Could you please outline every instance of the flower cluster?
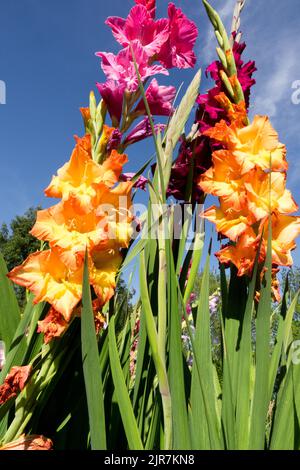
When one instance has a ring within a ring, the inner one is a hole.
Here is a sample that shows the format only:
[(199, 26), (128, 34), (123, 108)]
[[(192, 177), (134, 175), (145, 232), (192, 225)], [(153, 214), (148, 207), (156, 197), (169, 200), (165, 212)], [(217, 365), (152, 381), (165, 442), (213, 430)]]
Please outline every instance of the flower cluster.
[[(218, 98), (221, 93), (228, 93), (222, 79), (222, 73), (225, 73), (223, 65), (220, 61), (214, 61), (206, 70), (206, 75), (211, 77), (215, 81), (215, 86), (206, 93), (200, 95), (197, 99), (198, 107), (196, 111), (195, 124), (196, 129), (194, 133), (195, 137), (183, 141), (180, 148), (178, 157), (172, 169), (170, 181), (168, 189), (168, 195), (174, 197), (178, 200), (186, 200), (186, 190), (188, 177), (192, 164), (193, 166), (193, 180), (192, 199), (198, 202), (203, 202), (203, 192), (198, 184), (199, 177), (212, 166), (212, 152), (220, 147), (219, 143), (211, 140), (208, 135), (203, 134), (204, 131), (212, 127), (223, 119), (229, 123), (229, 119), (227, 113), (228, 110), (221, 106)], [(245, 95), (247, 109), (248, 108), (251, 88), (256, 82), (252, 77), (254, 72), (256, 71), (255, 62), (250, 61), (245, 64), (241, 57), (247, 44), (234, 41), (233, 48), (233, 54), (236, 62), (237, 76)]]
[(217, 98), (218, 102), (226, 109), (231, 123), (222, 120), (213, 127), (203, 133), (223, 147), (219, 150), (214, 151), (212, 156), (213, 166), (201, 176), (199, 184), (200, 188), (206, 193), (218, 196), (220, 201), (220, 207), (214, 206), (205, 211), (204, 217), (216, 224), (217, 231), (224, 237), (228, 237), (231, 242), (216, 254), (221, 263), (232, 263), (238, 268), (238, 275), (251, 274), (254, 265), (256, 254), (262, 238), (259, 262), (265, 259), (268, 236), (269, 215), (272, 223), (272, 260), (274, 267), (281, 266), (291, 266), (293, 262), (291, 252), (295, 247), (295, 239), (300, 232), (300, 217), (290, 215), (299, 209), (289, 190), (286, 189), (286, 174), (288, 167), (286, 159), (286, 147), (278, 141), (278, 136), (267, 116), (255, 116), (251, 124), (245, 126), (246, 118), (246, 104), (233, 105), (222, 92)]
[[(136, 66), (142, 81), (145, 87), (147, 80), (157, 74), (169, 75), (168, 69), (175, 67), (182, 68), (194, 67), (196, 59), (193, 49), (197, 38), (198, 32), (196, 25), (184, 15), (182, 11), (171, 2), (168, 7), (168, 18), (156, 19), (156, 7), (155, 0), (135, 0), (136, 5), (132, 8), (127, 18), (109, 17), (106, 21), (118, 43), (123, 47), (117, 55), (110, 52), (97, 52), (96, 55), (102, 59), (102, 69), (107, 79), (105, 83), (97, 83), (98, 89), (107, 107), (114, 126), (119, 128), (124, 134), (136, 119), (147, 114), (144, 103), (141, 97), (136, 70)], [(151, 114), (161, 116), (169, 116), (173, 111), (173, 102), (176, 92), (175, 86), (160, 86), (156, 78), (152, 78), (146, 90), (146, 95)], [(141, 131), (147, 127), (147, 120), (143, 119), (138, 125)], [(147, 137), (147, 132), (142, 132), (142, 138)]]
[[(49, 208), (38, 212), (36, 222), (30, 233), (40, 240), (49, 244), (49, 249), (31, 254), (22, 265), (13, 269), (8, 275), (11, 280), (33, 292), (35, 296), (35, 303), (45, 301), (52, 305), (46, 318), (39, 323), (39, 331), (45, 333), (45, 342), (49, 342), (53, 337), (60, 336), (65, 330), (73, 317), (80, 314), (80, 303), (82, 295), (82, 284), (84, 261), (86, 250), (88, 255), (90, 283), (97, 297), (93, 305), (96, 323), (104, 323), (101, 313), (102, 306), (114, 295), (116, 274), (122, 261), (121, 249), (128, 247), (132, 233), (131, 194), (132, 182), (118, 182), (123, 166), (127, 161), (127, 156), (112, 150), (101, 165), (92, 160), (91, 136), (87, 134), (82, 138), (76, 138), (76, 145), (70, 159), (58, 172), (44, 192), (48, 197), (61, 198), (59, 203)], [(104, 144), (107, 148), (108, 140), (107, 135), (114, 131), (104, 126), (102, 137)]]

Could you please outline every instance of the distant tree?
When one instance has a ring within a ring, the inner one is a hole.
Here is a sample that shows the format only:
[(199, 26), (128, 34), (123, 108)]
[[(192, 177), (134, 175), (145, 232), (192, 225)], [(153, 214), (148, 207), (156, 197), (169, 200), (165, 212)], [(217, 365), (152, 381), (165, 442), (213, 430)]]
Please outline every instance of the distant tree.
[[(32, 253), (40, 249), (41, 242), (29, 234), (29, 232), (34, 224), (36, 219), (36, 212), (42, 208), (38, 207), (34, 208), (32, 207), (21, 216), (17, 216), (13, 219), (8, 228), (7, 224), (2, 224), (0, 231), (0, 250), (5, 260), (9, 271), (24, 261), (30, 253)], [(15, 289), (20, 306), (23, 306), (25, 298), (25, 289), (24, 289), (16, 285)]]

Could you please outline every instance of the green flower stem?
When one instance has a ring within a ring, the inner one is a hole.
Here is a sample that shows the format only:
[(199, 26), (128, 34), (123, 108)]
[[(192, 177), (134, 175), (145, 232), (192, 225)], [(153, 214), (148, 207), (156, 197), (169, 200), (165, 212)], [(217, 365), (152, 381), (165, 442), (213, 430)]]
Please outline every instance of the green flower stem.
[[(159, 247), (159, 268), (158, 291), (158, 346), (159, 354), (164, 364), (166, 363), (166, 351), (167, 321), (167, 271), (166, 254), (166, 250), (164, 236), (164, 230), (159, 237), (158, 243)], [(163, 231), (165, 227), (164, 216), (162, 216), (162, 221), (160, 227)]]
[(31, 379), (17, 399), (16, 402), (16, 410), (15, 417), (7, 431), (4, 437), (2, 444), (6, 444), (18, 438), (23, 432), (31, 418), (39, 401), (39, 396), (42, 391), (48, 384), (56, 373), (60, 359), (64, 353), (64, 349), (58, 356), (54, 357), (54, 350), (51, 345), (46, 345), (43, 352), (46, 359), (37, 375)]

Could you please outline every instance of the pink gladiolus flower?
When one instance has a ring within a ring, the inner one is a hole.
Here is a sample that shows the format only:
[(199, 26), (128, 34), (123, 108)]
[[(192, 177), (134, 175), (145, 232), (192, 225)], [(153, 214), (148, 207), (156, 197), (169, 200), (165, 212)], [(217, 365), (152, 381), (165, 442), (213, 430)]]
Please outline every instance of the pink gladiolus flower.
[(174, 3), (169, 3), (168, 9), (169, 23), (169, 39), (162, 47), (160, 52), (156, 58), (167, 68), (177, 67), (180, 68), (189, 68), (194, 66), (196, 62), (196, 57), (193, 50), (198, 34), (198, 30), (196, 25), (184, 15), (181, 9), (175, 7)]
[(113, 150), (117, 150), (121, 143), (122, 137), (122, 133), (118, 130), (120, 129), (114, 129), (114, 130), (109, 141), (107, 145), (107, 152), (109, 153)]
[[(174, 112), (172, 104), (176, 94), (176, 88), (172, 86), (159, 86), (157, 81), (154, 77), (146, 91), (146, 96), (150, 109), (152, 115), (168, 116)], [(136, 111), (140, 111), (146, 114), (146, 110), (142, 99), (137, 106)]]
[[(132, 187), (137, 188), (145, 191), (146, 190), (146, 186), (149, 180), (142, 175), (141, 174)], [(120, 181), (125, 181), (123, 182), (131, 181), (135, 177), (135, 173), (125, 173), (120, 175)]]
[[(127, 146), (140, 141), (148, 137), (152, 136), (152, 131), (148, 117), (144, 119), (136, 125), (132, 131), (128, 134), (124, 142), (124, 146), (127, 147)], [(162, 131), (165, 127), (165, 125), (159, 124), (158, 124), (154, 126), (156, 132)]]
[(122, 46), (127, 47), (133, 40), (138, 40), (143, 47), (148, 56), (152, 57), (159, 52), (163, 44), (168, 40), (169, 34), (169, 24), (167, 19), (161, 19), (155, 22), (144, 5), (136, 5), (131, 10), (126, 20), (119, 17), (109, 17), (105, 23), (111, 27), (114, 37)]
[[(102, 67), (103, 71), (109, 80), (114, 80), (118, 82), (118, 86), (123, 86), (125, 83), (126, 89), (133, 94), (138, 88), (138, 81), (130, 46), (128, 46), (115, 55), (113, 53), (99, 52), (95, 54), (102, 58)], [(138, 40), (132, 41), (132, 47), (141, 79), (143, 81), (147, 78), (158, 73), (168, 75), (168, 71), (163, 67), (159, 65), (149, 65), (149, 58), (143, 47)]]
[(126, 87), (126, 83), (118, 83), (114, 80), (109, 80), (105, 83), (95, 83), (103, 99), (107, 106), (108, 111), (112, 119), (115, 118), (119, 124), (121, 119), (123, 103), (123, 98)]
[(149, 13), (152, 18), (155, 18), (156, 10), (156, 0), (135, 0), (135, 3), (141, 5), (145, 6)]

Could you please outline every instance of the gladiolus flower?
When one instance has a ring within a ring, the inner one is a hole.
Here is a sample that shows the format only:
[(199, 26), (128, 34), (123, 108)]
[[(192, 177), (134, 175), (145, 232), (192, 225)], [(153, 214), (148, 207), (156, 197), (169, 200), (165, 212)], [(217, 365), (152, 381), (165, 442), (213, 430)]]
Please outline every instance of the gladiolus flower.
[(250, 211), (256, 219), (258, 221), (269, 215), (272, 212), (277, 211), (283, 214), (289, 214), (298, 210), (298, 207), (293, 198), (289, 190), (285, 189), (286, 179), (286, 174), (277, 172), (266, 173), (257, 167), (245, 175), (245, 187), (247, 191), (247, 204)]
[[(124, 141), (124, 146), (126, 147), (140, 141), (152, 136), (152, 129), (148, 117), (146, 117), (135, 126), (126, 137)], [(166, 127), (162, 124), (158, 124), (154, 126), (155, 130), (157, 133), (161, 131)]]
[(214, 206), (204, 212), (203, 217), (212, 222), (216, 224), (216, 228), (218, 232), (227, 237), (232, 241), (236, 241), (241, 234), (246, 231), (249, 225), (251, 225), (250, 217), (243, 214), (243, 212), (227, 211), (222, 210), (222, 204), (221, 207), (216, 207)]
[(180, 68), (187, 68), (194, 67), (196, 61), (196, 57), (193, 50), (198, 34), (198, 30), (196, 25), (184, 15), (181, 9), (175, 7), (174, 3), (169, 3), (168, 9), (169, 23), (169, 39), (162, 47), (157, 57), (160, 62), (167, 68), (177, 67)]
[(107, 324), (106, 325), (106, 320), (105, 316), (102, 315), (101, 310), (102, 307), (100, 302), (99, 299), (95, 299), (92, 303), (92, 305), (94, 316), (95, 326), (96, 334), (99, 334), (102, 329), (106, 328)]
[(142, 81), (149, 77), (159, 73), (166, 75), (168, 75), (168, 71), (163, 67), (159, 65), (149, 65), (149, 59), (146, 52), (138, 40), (133, 40), (130, 47), (123, 48), (116, 56), (112, 53), (101, 52), (97, 52), (96, 55), (102, 58), (102, 67), (103, 71), (109, 80), (114, 80), (121, 84), (126, 84), (126, 90), (133, 94), (138, 88), (138, 81), (131, 50), (131, 46), (133, 51), (140, 76)]
[(90, 211), (85, 213), (78, 212), (76, 200), (71, 197), (67, 200), (45, 210), (38, 211), (36, 223), (30, 233), (37, 238), (49, 242), (51, 248), (57, 248), (63, 261), (70, 269), (75, 270), (82, 264), (86, 248), (89, 251), (98, 246), (104, 249), (112, 239), (118, 243), (123, 247), (128, 246), (131, 233), (130, 223), (132, 218), (128, 211), (130, 207), (131, 203), (130, 191), (132, 187), (132, 183), (121, 183), (115, 188), (110, 190), (104, 185), (97, 192), (95, 196), (95, 203), (94, 207), (90, 207)]
[(72, 198), (69, 198), (66, 202), (62, 202), (45, 210), (38, 211), (37, 216), (37, 220), (30, 233), (37, 238), (49, 242), (51, 248), (58, 248), (61, 258), (70, 269), (76, 270), (82, 263), (86, 248), (89, 250), (98, 245), (106, 243), (108, 238), (104, 228), (99, 227), (104, 217), (97, 217), (95, 210), (83, 214), (78, 212)]
[(267, 116), (255, 116), (252, 124), (243, 128), (239, 128), (234, 125), (228, 126), (225, 121), (218, 122), (215, 127), (207, 130), (204, 134), (221, 143), (233, 154), (236, 160), (241, 166), (241, 174), (247, 173), (257, 165), (263, 170), (282, 171), (286, 171), (288, 167), (286, 160), (286, 149), (284, 145), (279, 142), (277, 133), (272, 126)]
[[(168, 116), (174, 112), (173, 104), (172, 104), (176, 94), (176, 88), (172, 86), (159, 86), (157, 80), (153, 79), (150, 84), (146, 91), (146, 96), (150, 110), (151, 114), (154, 115)], [(142, 99), (138, 104), (135, 110), (143, 113), (147, 115), (144, 103)]]
[[(78, 211), (84, 213), (90, 210), (90, 207), (96, 197), (98, 189), (104, 186), (111, 187), (117, 182), (121, 173), (123, 166), (129, 158), (124, 154), (119, 154), (114, 150), (101, 166), (91, 159), (90, 136), (86, 136), (82, 139), (78, 139), (77, 144), (72, 154), (70, 161), (63, 166), (53, 178), (45, 193), (49, 197), (61, 197), (64, 201), (72, 197), (73, 203)], [(106, 138), (107, 142), (109, 141), (109, 137)], [(113, 131), (110, 127), (111, 131), (110, 136)]]
[[(285, 266), (290, 266), (294, 263), (290, 252), (296, 248), (295, 240), (300, 234), (300, 217), (280, 214), (274, 211), (271, 218), (272, 224), (272, 261), (274, 265)], [(267, 217), (260, 225), (260, 235), (264, 229), (264, 237), (265, 243), (267, 246), (268, 234), (268, 229), (269, 221)]]
[[(229, 264), (232, 262), (238, 269), (238, 276), (251, 275), (256, 257), (257, 250), (259, 246), (259, 237), (257, 236), (252, 228), (248, 228), (239, 238), (235, 245), (229, 245), (224, 248), (216, 253), (217, 258), (219, 259), (220, 263)], [(259, 258), (260, 263), (264, 258), (263, 251), (262, 249)]]
[(122, 133), (118, 130), (120, 129), (114, 129), (108, 143), (107, 144), (107, 152), (109, 153), (113, 150), (117, 150), (121, 143), (122, 137)]
[[(139, 176), (137, 180), (133, 183), (133, 187), (136, 188), (140, 189), (145, 191), (149, 180), (142, 175), (140, 176)], [(135, 177), (135, 173), (132, 173), (131, 172), (122, 174), (121, 173), (120, 180), (126, 182), (133, 181), (131, 180)]]
[(126, 20), (119, 17), (110, 17), (104, 22), (111, 27), (115, 39), (124, 47), (129, 46), (132, 41), (138, 40), (149, 57), (153, 57), (157, 53), (159, 53), (162, 46), (168, 39), (169, 35), (169, 24), (167, 19), (162, 19), (154, 21), (147, 9), (146, 6), (140, 5), (136, 5), (131, 10)]
[(24, 388), (27, 382), (32, 371), (32, 365), (17, 367), (12, 367), (9, 373), (6, 377), (3, 384), (0, 387), (0, 406), (6, 402), (11, 398), (16, 397)]
[(21, 451), (28, 450), (36, 450), (41, 451), (48, 450), (52, 450), (53, 444), (51, 440), (41, 435), (30, 435), (26, 436), (23, 434), (20, 438), (14, 441), (8, 443), (1, 447), (0, 446), (0, 450), (23, 450)]
[(38, 326), (37, 333), (44, 333), (44, 343), (47, 344), (55, 337), (60, 337), (66, 330), (68, 326), (68, 322), (67, 322), (62, 314), (58, 312), (52, 307), (51, 307), (47, 315), (44, 320), (38, 322)]
[(199, 185), (204, 192), (209, 193), (222, 198), (225, 203), (231, 206), (232, 210), (238, 212), (242, 211), (246, 203), (246, 193), (243, 180), (241, 174), (241, 167), (235, 160), (230, 151), (224, 150), (220, 150), (213, 153), (213, 166), (203, 174), (200, 180)]
[(49, 302), (57, 311), (63, 315), (66, 321), (70, 320), (74, 308), (80, 300), (82, 295), (82, 287), (83, 267), (75, 271), (70, 271), (68, 267), (62, 262), (57, 250), (52, 249), (31, 254), (21, 265), (13, 269), (8, 275), (11, 280), (17, 284), (27, 288), (34, 293), (35, 297), (34, 302), (36, 303), (44, 301)]
[(95, 83), (106, 105), (112, 120), (119, 124), (121, 119), (123, 103), (123, 99), (126, 87), (126, 82), (119, 83), (114, 80), (107, 80), (107, 83)]

